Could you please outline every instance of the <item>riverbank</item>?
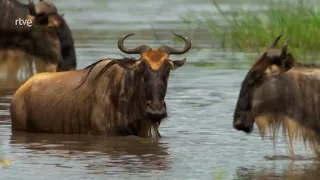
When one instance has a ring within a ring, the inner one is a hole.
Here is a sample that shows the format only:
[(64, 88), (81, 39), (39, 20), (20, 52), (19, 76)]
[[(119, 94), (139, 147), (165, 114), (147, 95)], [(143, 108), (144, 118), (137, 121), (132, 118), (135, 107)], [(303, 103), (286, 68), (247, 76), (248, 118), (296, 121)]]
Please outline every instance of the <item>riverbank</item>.
[(235, 52), (236, 51), (255, 53), (260, 53), (266, 50), (270, 45), (274, 38), (280, 34), (283, 34), (283, 38), (279, 42), (279, 47), (288, 36), (290, 36), (289, 49), (300, 61), (314, 61), (320, 59), (320, 11), (318, 10), (320, 6), (309, 2), (300, 0), (295, 2), (291, 1), (287, 1), (262, 3), (252, 7), (247, 4), (240, 8), (226, 8), (224, 3), (223, 8), (216, 0), (212, 0), (213, 7), (217, 10), (218, 14), (213, 11), (190, 11), (183, 20), (191, 30), (190, 22), (195, 22), (197, 27), (206, 28), (211, 34), (213, 39), (217, 40), (218, 44), (221, 48)]

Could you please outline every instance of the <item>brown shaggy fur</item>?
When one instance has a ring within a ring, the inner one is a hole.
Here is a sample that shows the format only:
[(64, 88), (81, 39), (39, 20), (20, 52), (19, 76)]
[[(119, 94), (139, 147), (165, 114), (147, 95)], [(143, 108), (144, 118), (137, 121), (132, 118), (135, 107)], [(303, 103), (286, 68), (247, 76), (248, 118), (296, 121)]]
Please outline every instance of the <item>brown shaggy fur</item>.
[(293, 140), (295, 138), (303, 141), (305, 145), (309, 144), (317, 156), (320, 157), (320, 113), (319, 109), (320, 105), (320, 95), (317, 95), (317, 92), (320, 92), (320, 69), (311, 65), (304, 65), (302, 66), (298, 64), (281, 76), (271, 77), (265, 80), (263, 84), (255, 90), (253, 101), (252, 115), (256, 117), (255, 121), (260, 131), (261, 135), (265, 136), (268, 130), (273, 133), (273, 138), (276, 139), (276, 133), (280, 127), (284, 135), (288, 139), (290, 153), (294, 158), (294, 154), (292, 146)]
[(37, 72), (55, 72), (57, 68), (57, 61), (62, 61), (62, 58), (60, 50), (60, 43), (59, 38), (57, 35), (57, 31), (48, 27), (49, 28), (38, 27), (40, 26), (34, 26), (27, 31), (21, 32), (1, 32), (0, 39), (0, 72), (7, 72), (7, 78), (8, 82), (12, 83), (17, 80), (18, 71), (21, 69), (22, 73), (26, 75), (30, 75), (29, 77), (34, 74), (32, 66), (33, 61), (35, 61), (36, 69)]
[[(73, 134), (71, 133), (88, 134), (125, 135), (134, 135), (142, 137), (149, 137), (154, 132), (155, 136), (160, 136), (158, 129), (159, 124), (153, 122), (147, 119), (144, 112), (146, 99), (144, 92), (143, 80), (141, 72), (126, 71), (111, 62), (119, 60), (111, 60), (105, 59), (93, 64), (82, 70), (74, 71), (52, 73), (39, 73), (32, 77), (23, 85), (18, 89), (12, 99), (10, 110), (12, 122), (12, 129), (18, 131)], [(120, 60), (122, 63), (136, 61), (133, 59)], [(50, 86), (46, 83), (50, 81)]]
[[(28, 5), (19, 3), (18, 1), (0, 0), (1, 18), (0, 18), (3, 22), (0, 26), (0, 66), (1, 72), (6, 72), (7, 76), (7, 80), (10, 84), (14, 84), (17, 80), (18, 70), (22, 74), (28, 77), (34, 74), (32, 64), (35, 63), (35, 72), (51, 72), (72, 70), (76, 68), (76, 57), (72, 35), (70, 30), (64, 18), (55, 11), (56, 9), (54, 5), (49, 3), (48, 7), (43, 5), (48, 3), (44, 1), (37, 3), (36, 7), (38, 15), (36, 16), (29, 15), (29, 9)], [(32, 20), (32, 27), (14, 25), (15, 20), (19, 18)]]
[(284, 136), (289, 145), (290, 154), (294, 159), (294, 155), (292, 144), (294, 139), (302, 140), (307, 147), (308, 143), (317, 157), (320, 157), (320, 94), (320, 66), (315, 64), (306, 64), (298, 62), (289, 52), (285, 56), (281, 55), (281, 51), (271, 48), (258, 59), (251, 68), (242, 84), (234, 117), (234, 125), (236, 129), (248, 132), (252, 131), (249, 127), (255, 122), (259, 129), (261, 136), (266, 136), (268, 132), (272, 134), (274, 140), (276, 139), (277, 131), (281, 128)]
[[(93, 67), (97, 70), (91, 72), (88, 76), (88, 80), (83, 84), (81, 88), (75, 89), (87, 74), (90, 68), (77, 71), (61, 72), (53, 74), (43, 73), (38, 74), (29, 79), (16, 93), (13, 98), (11, 106), (12, 124), (13, 130), (24, 130), (32, 132), (61, 133), (69, 134), (76, 133), (108, 134), (106, 135), (123, 134), (131, 134), (143, 136), (148, 136), (153, 125), (147, 124), (135, 120), (142, 116), (142, 112), (136, 110), (139, 110), (142, 102), (139, 75), (126, 72), (118, 66), (108, 67), (108, 70), (104, 72), (104, 76), (97, 78), (94, 76), (111, 62), (109, 60), (102, 60)], [(119, 94), (121, 90), (126, 89), (127, 93)], [(127, 78), (133, 78), (135, 81), (128, 81)], [(47, 86), (45, 82), (50, 82), (51, 86)], [(46, 120), (37, 119), (44, 116)], [(55, 96), (46, 96), (49, 94), (55, 94)], [(41, 109), (35, 108), (40, 106), (37, 104), (41, 104)], [(29, 114), (20, 114), (23, 112), (29, 112)], [(103, 121), (103, 119), (114, 119), (107, 121)], [(76, 104), (77, 108), (73, 108)], [(54, 113), (51, 109), (55, 109)]]
[(121, 51), (130, 54), (140, 54), (141, 58), (138, 60), (130, 58), (118, 59), (108, 59), (100, 60), (84, 69), (72, 71), (52, 73), (40, 73), (32, 77), (17, 90), (12, 99), (10, 110), (13, 131), (20, 131), (50, 133), (75, 134), (103, 134), (111, 136), (119, 136), (134, 135), (142, 137), (147, 137), (152, 136), (152, 129), (156, 137), (161, 137), (158, 129), (161, 123), (167, 116), (167, 111), (165, 99), (170, 71), (185, 65), (186, 59), (172, 61), (167, 57), (171, 54), (183, 54), (190, 50), (191, 46), (191, 41), (187, 38), (177, 35), (185, 41), (185, 48), (182, 50), (177, 50), (168, 46), (163, 46), (158, 49), (154, 49), (145, 45), (129, 50), (123, 46), (124, 39), (134, 34), (130, 34), (124, 36), (118, 40), (118, 46)]

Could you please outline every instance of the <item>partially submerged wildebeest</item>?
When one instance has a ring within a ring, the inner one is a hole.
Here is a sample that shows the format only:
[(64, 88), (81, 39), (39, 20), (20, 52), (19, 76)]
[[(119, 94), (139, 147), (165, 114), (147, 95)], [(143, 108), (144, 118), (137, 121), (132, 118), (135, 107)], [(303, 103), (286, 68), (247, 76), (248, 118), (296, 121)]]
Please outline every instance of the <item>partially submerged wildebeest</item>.
[(160, 137), (158, 130), (159, 125), (167, 116), (166, 104), (164, 100), (166, 94), (167, 86), (170, 70), (174, 70), (184, 65), (187, 59), (173, 61), (169, 59), (169, 54), (183, 54), (189, 51), (191, 47), (191, 41), (187, 38), (174, 34), (178, 37), (182, 38), (185, 42), (185, 47), (180, 51), (164, 45), (157, 49), (153, 49), (146, 45), (142, 45), (133, 49), (128, 49), (124, 47), (123, 43), (125, 39), (134, 34), (128, 34), (118, 40), (118, 47), (122, 52), (130, 54), (140, 54), (141, 58), (138, 60), (130, 58), (118, 59), (106, 59), (100, 60), (93, 64), (82, 70), (51, 73), (40, 73), (33, 76), (17, 90), (12, 99), (10, 110), (12, 122), (12, 130), (17, 131), (70, 134), (74, 133), (87, 134), (105, 134), (111, 136), (117, 136), (134, 135), (142, 137), (146, 137), (151, 136), (153, 129), (157, 137)]
[[(62, 15), (59, 15), (54, 4), (46, 1), (41, 1), (34, 5), (33, 1), (29, 0), (29, 4), (23, 4), (15, 0), (0, 0), (0, 63), (2, 66), (7, 65), (8, 81), (16, 81), (15, 77), (21, 65), (28, 66), (27, 70), (30, 71), (33, 60), (35, 60), (36, 70), (38, 72), (49, 72), (73, 70), (76, 68), (76, 57), (73, 39), (71, 32), (67, 24)], [(20, 17), (21, 20), (32, 20), (32, 26), (30, 27), (26, 25), (16, 25), (17, 21)], [(34, 72), (29, 72), (30, 77)]]
[(318, 157), (320, 154), (320, 103), (320, 65), (312, 64), (304, 64), (299, 62), (293, 57), (291, 53), (287, 52), (288, 38), (280, 51), (275, 47), (281, 35), (276, 38), (271, 47), (267, 52), (263, 53), (261, 57), (255, 62), (247, 74), (242, 84), (235, 110), (233, 124), (235, 129), (250, 133), (252, 133), (254, 121), (257, 125), (262, 136), (266, 135), (268, 128), (273, 134), (274, 138), (278, 129), (282, 126), (282, 130), (289, 143), (290, 152), (292, 157), (295, 157), (292, 147), (292, 142), (294, 137), (301, 138), (306, 144), (307, 140)]

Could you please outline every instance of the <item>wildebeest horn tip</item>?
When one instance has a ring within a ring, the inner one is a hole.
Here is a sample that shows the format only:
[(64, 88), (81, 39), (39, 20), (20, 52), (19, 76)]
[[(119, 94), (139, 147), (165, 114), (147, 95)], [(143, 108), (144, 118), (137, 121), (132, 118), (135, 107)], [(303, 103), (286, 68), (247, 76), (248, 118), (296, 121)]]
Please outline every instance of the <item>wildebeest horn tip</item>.
[(130, 34), (125, 35), (118, 39), (118, 48), (123, 52), (129, 54), (141, 54), (147, 50), (148, 49), (149, 49), (151, 48), (145, 45), (142, 45), (132, 49), (128, 49), (124, 47), (124, 40), (130, 36), (134, 35), (134, 33), (130, 33)]
[(283, 45), (283, 48), (287, 48), (289, 40), (290, 40), (290, 35), (285, 41)]
[(35, 16), (36, 14), (35, 6), (33, 0), (29, 0), (29, 11), (30, 15), (31, 15)]
[(282, 36), (282, 34), (281, 34), (275, 38), (270, 48), (272, 48), (276, 47), (276, 46), (278, 42)]
[(290, 35), (285, 41), (282, 48), (281, 52), (281, 56), (284, 56), (282, 57), (286, 56), (287, 52), (287, 48), (289, 40), (290, 40)]
[(185, 53), (189, 51), (191, 49), (192, 43), (191, 45), (191, 40), (186, 37), (183, 36), (175, 33), (172, 33), (176, 36), (184, 40), (185, 44), (185, 46), (182, 50), (178, 50), (168, 46), (164, 45), (160, 48), (163, 49), (168, 55), (173, 54), (180, 55)]
[(286, 40), (284, 44), (287, 45), (289, 40), (290, 40), (290, 35)]

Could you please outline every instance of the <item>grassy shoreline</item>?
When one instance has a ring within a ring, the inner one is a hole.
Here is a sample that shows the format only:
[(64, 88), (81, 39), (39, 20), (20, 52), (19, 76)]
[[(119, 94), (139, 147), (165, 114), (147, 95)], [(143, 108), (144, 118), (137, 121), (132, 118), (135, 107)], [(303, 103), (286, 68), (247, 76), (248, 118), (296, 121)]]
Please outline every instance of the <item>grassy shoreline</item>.
[(252, 52), (260, 53), (266, 50), (271, 44), (274, 38), (280, 34), (283, 34), (283, 39), (281, 39), (278, 45), (280, 47), (284, 40), (290, 35), (289, 50), (301, 61), (314, 61), (320, 59), (320, 11), (318, 10), (320, 6), (303, 0), (299, 0), (293, 3), (292, 2), (284, 1), (274, 2), (270, 1), (259, 5), (259, 8), (245, 10), (242, 8), (229, 12), (222, 10), (221, 6), (214, 0), (212, 0), (213, 9), (215, 8), (221, 18), (215, 18), (218, 16), (212, 12), (204, 11), (198, 12), (190, 11), (183, 19), (189, 29), (192, 29), (191, 22), (196, 22), (197, 26), (207, 29), (214, 38), (218, 40), (221, 48), (233, 51)]

